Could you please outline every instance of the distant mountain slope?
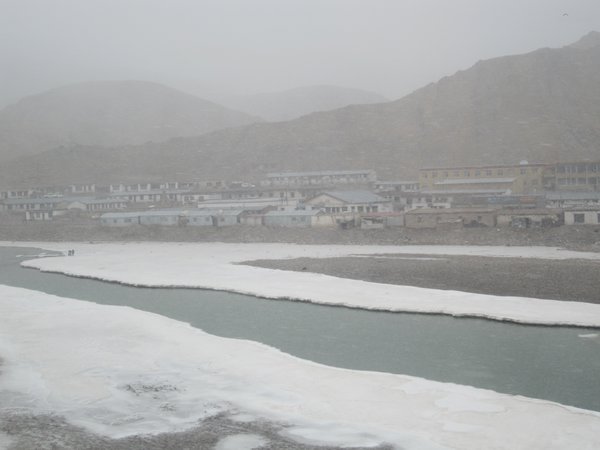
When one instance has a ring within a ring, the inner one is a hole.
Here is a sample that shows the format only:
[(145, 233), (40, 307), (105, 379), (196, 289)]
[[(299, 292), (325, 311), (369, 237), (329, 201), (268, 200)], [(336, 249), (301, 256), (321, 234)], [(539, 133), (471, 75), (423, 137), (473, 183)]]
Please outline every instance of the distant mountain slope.
[(219, 129), (249, 124), (259, 119), (155, 83), (139, 81), (108, 81), (80, 83), (63, 87), (25, 98), (15, 104), (9, 106), (0, 111), (0, 161), (20, 156), (38, 153), (58, 146), (75, 144), (112, 146), (116, 145), (139, 144), (149, 141), (161, 141), (180, 136), (198, 135)]
[(243, 111), (249, 114), (261, 117), (269, 121), (282, 121), (291, 120), (311, 113), (332, 110), (354, 104), (363, 104), (380, 103), (388, 101), (385, 97), (375, 93), (359, 89), (346, 88), (342, 87), (321, 85), (317, 86), (302, 87), (279, 92), (233, 97), (223, 101), (224, 104), (237, 110)]
[[(313, 114), (283, 123), (263, 123), (211, 133), (204, 136), (176, 139), (161, 143), (112, 150), (109, 163), (107, 151), (87, 149), (86, 160), (80, 159), (81, 176), (88, 175), (100, 179), (104, 176), (114, 179), (153, 177), (223, 177), (248, 179), (268, 171), (373, 168), (382, 177), (414, 176), (417, 169), (423, 166), (512, 163), (525, 159), (531, 162), (551, 162), (559, 160), (600, 159), (600, 33), (591, 33), (574, 45), (558, 49), (541, 49), (524, 55), (503, 57), (477, 63), (471, 68), (431, 84), (397, 101), (379, 104), (352, 106), (332, 111)], [(1, 168), (0, 177), (11, 176), (15, 180), (39, 180), (73, 174), (71, 160), (63, 150), (44, 154), (43, 161), (56, 167), (56, 173), (51, 175), (32, 168), (43, 159), (23, 161)], [(116, 170), (100, 169), (111, 164)]]

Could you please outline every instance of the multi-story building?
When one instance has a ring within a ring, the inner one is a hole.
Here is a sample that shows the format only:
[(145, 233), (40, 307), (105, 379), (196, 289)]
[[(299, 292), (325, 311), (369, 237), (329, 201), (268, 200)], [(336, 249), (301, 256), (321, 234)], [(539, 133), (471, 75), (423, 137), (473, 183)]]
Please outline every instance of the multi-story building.
[(341, 170), (337, 171), (292, 172), (268, 173), (265, 180), (261, 181), (261, 186), (316, 186), (355, 185), (368, 185), (376, 181), (376, 173), (372, 170)]
[(543, 179), (544, 187), (548, 190), (592, 191), (596, 191), (600, 190), (600, 161), (594, 162), (567, 162), (554, 164), (546, 168)]
[(531, 164), (523, 160), (520, 164), (512, 165), (471, 166), (453, 167), (428, 168), (419, 170), (419, 183), (421, 190), (430, 191), (442, 191), (451, 192), (456, 190), (463, 191), (467, 190), (480, 191), (503, 191), (514, 194), (534, 193), (543, 190), (543, 174), (547, 164)]

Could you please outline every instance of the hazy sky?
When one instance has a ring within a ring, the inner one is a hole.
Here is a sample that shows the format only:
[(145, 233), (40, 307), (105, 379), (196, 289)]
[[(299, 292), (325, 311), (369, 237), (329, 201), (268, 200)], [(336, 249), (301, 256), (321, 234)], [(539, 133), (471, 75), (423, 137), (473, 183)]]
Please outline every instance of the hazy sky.
[(0, 105), (27, 95), (71, 82), (108, 79), (144, 79), (192, 89), (199, 93), (255, 93), (316, 84), (331, 84), (372, 90), (393, 99), (444, 76), (469, 67), (480, 59), (531, 51), (541, 47), (560, 47), (576, 40), (591, 30), (600, 30), (600, 0), (162, 0), (0, 0)]

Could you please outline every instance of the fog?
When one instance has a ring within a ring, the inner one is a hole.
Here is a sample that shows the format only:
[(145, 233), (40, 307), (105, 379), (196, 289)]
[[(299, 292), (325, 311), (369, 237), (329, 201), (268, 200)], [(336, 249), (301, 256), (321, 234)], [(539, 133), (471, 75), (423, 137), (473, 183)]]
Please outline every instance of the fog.
[(570, 43), (589, 31), (599, 28), (600, 4), (597, 0), (532, 0), (525, 2), (514, 0), (338, 0), (224, 0), (207, 1), (177, 0), (1, 0), (0, 5), (0, 106), (30, 94), (73, 82), (108, 79), (140, 79), (160, 82), (210, 98), (234, 94), (253, 94), (310, 85), (325, 84), (362, 88), (382, 94), (391, 99), (398, 98), (423, 85), (468, 67), (480, 59), (525, 52), (542, 47), (559, 47)]

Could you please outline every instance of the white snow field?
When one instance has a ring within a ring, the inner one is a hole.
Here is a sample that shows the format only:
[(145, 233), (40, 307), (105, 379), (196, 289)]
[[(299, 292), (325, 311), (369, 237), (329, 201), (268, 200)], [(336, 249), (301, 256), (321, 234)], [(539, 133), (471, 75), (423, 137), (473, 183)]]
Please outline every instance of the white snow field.
[(457, 316), (470, 316), (532, 324), (567, 325), (600, 327), (600, 305), (584, 303), (505, 296), (499, 296), (376, 283), (334, 277), (320, 274), (268, 269), (235, 264), (244, 261), (262, 259), (279, 259), (303, 257), (317, 258), (356, 255), (382, 254), (463, 255), (552, 259), (585, 259), (598, 261), (600, 274), (600, 253), (570, 251), (548, 247), (448, 246), (382, 246), (262, 244), (196, 243), (107, 243), (97, 244), (67, 243), (3, 243), (3, 245), (26, 245), (52, 250), (75, 249), (75, 256), (37, 259), (23, 262), (23, 266), (54, 272), (140, 286), (193, 287), (229, 291), (269, 298), (293, 299), (331, 305), (380, 310), (447, 314)]
[[(551, 402), (507, 395), (460, 385), (435, 382), (408, 376), (332, 368), (296, 358), (259, 343), (212, 336), (181, 322), (126, 307), (101, 305), (14, 287), (0, 286), (0, 353), (3, 363), (0, 379), (0, 414), (15, 411), (38, 413), (53, 412), (91, 431), (112, 437), (179, 430), (192, 426), (200, 419), (219, 412), (230, 411), (244, 420), (254, 417), (287, 424), (285, 434), (315, 444), (371, 446), (387, 442), (404, 449), (600, 449), (600, 413), (568, 407)], [(235, 448), (236, 442), (250, 447), (261, 444), (258, 436), (244, 435), (223, 440), (220, 448)]]

